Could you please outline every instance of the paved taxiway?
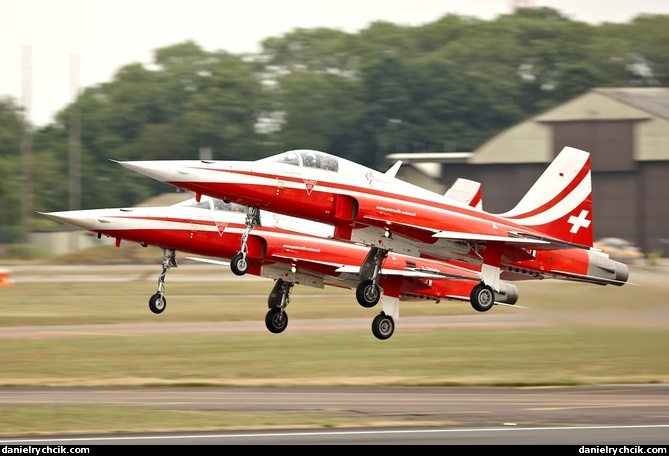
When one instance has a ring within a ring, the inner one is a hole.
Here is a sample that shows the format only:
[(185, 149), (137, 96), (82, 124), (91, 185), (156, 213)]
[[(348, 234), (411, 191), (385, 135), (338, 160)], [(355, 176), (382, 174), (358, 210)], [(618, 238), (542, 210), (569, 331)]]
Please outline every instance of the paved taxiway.
[[(508, 388), (487, 387), (343, 388), (132, 388), (0, 388), (0, 405), (32, 404), (81, 406), (87, 404), (161, 407), (178, 405), (185, 410), (268, 410), (292, 413), (337, 410), (343, 416), (392, 416), (395, 423), (402, 422), (407, 427), (341, 429), (259, 430), (77, 436), (47, 436), (14, 438), (0, 437), (0, 444), (54, 444), (77, 445), (112, 444), (197, 444), (208, 445), (231, 444), (490, 444), (639, 445), (661, 445), (665, 447), (669, 444), (669, 385), (605, 385), (577, 387)], [(421, 426), (425, 421), (449, 423), (445, 426)]]
[[(33, 445), (57, 444), (68, 445), (132, 445), (325, 444), (451, 444), (456, 445), (509, 444), (616, 445), (669, 445), (669, 385), (605, 385), (580, 387), (513, 388), (461, 387), (427, 388), (367, 388), (361, 387), (339, 388), (147, 388), (125, 387), (103, 388), (0, 388), (0, 405), (35, 404), (71, 405), (106, 404), (159, 408), (177, 403), (185, 410), (267, 410), (294, 413), (335, 410), (345, 416), (393, 417), (393, 427), (342, 429), (287, 429), (65, 436), (0, 437), (0, 444)], [(47, 267), (38, 271), (15, 268), (16, 281), (71, 280), (99, 280), (100, 271), (95, 268), (78, 273), (63, 267)], [(96, 330), (144, 332), (148, 330), (193, 332), (231, 330), (231, 326), (218, 323), (187, 323), (174, 326), (108, 325), (96, 325)], [(48, 331), (79, 337), (87, 326), (1, 328), (0, 338), (48, 337)], [(155, 280), (157, 266), (132, 268), (132, 273), (122, 266), (107, 268), (103, 276), (110, 281), (135, 280)], [(505, 316), (497, 325), (534, 325), (542, 323), (532, 317)], [(320, 331), (324, 325), (338, 326), (352, 323), (333, 320), (316, 323), (305, 321), (291, 323), (291, 329), (315, 327)], [(240, 331), (266, 331), (262, 322), (230, 322)], [(467, 324), (467, 316), (457, 316), (430, 324)], [(431, 323), (403, 319), (402, 325)], [(192, 280), (189, 275), (171, 277), (171, 280)], [(189, 265), (189, 270), (196, 269), (199, 280), (203, 280), (203, 271)], [(424, 422), (444, 423), (438, 427), (422, 426)], [(353, 323), (368, 326), (370, 321), (362, 319)], [(211, 280), (221, 280), (220, 275), (211, 273)]]

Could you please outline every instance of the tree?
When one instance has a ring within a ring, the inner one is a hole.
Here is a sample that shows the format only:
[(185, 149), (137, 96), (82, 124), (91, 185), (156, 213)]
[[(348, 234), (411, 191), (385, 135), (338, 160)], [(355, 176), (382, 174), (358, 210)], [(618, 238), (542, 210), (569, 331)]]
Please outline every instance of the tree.
[(0, 243), (7, 243), (18, 238), (19, 228), (21, 221), (21, 140), (24, 128), (23, 111), (14, 100), (8, 97), (0, 97), (0, 199), (4, 202), (0, 207)]
[[(267, 38), (259, 54), (236, 55), (221, 51), (209, 52), (190, 40), (156, 50), (151, 65), (132, 63), (121, 68), (111, 81), (84, 89), (75, 102), (58, 113), (53, 123), (33, 134), (33, 155), (40, 165), (34, 180), (35, 207), (45, 210), (61, 210), (68, 199), (68, 132), (71, 109), (77, 108), (81, 116), (81, 166), (82, 204), (85, 208), (130, 206), (155, 193), (174, 190), (164, 184), (138, 176), (109, 160), (194, 159), (203, 147), (212, 149), (212, 158), (251, 160), (293, 148), (315, 148), (379, 168), (386, 153), (401, 152), (472, 151), (500, 131), (597, 87), (669, 86), (669, 15), (641, 15), (628, 24), (604, 24), (596, 26), (576, 21), (551, 8), (520, 8), (514, 13), (488, 21), (448, 14), (433, 23), (412, 27), (379, 21), (356, 33), (324, 28), (294, 30), (282, 36)], [(20, 222), (20, 148), (23, 125), (21, 108), (11, 99), (0, 97), (0, 195), (6, 203), (0, 210), (0, 226), (14, 226)]]

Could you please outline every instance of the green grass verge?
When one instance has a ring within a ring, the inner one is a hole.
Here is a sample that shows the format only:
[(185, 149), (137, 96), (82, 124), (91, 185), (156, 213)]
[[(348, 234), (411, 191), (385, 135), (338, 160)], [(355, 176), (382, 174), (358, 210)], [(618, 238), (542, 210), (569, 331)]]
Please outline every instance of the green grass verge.
[[(526, 312), (542, 324), (519, 327), (455, 327), (420, 329), (402, 327), (402, 316), (445, 315), (479, 315), (483, 322), (487, 315), (475, 313), (467, 303), (441, 302), (403, 303), (396, 333), (386, 341), (375, 340), (368, 327), (316, 334), (288, 330), (279, 336), (268, 332), (200, 334), (113, 333), (101, 331), (31, 338), (3, 337), (0, 353), (0, 386), (100, 386), (129, 385), (202, 387), (211, 386), (440, 386), (463, 385), (521, 386), (627, 383), (665, 383), (669, 381), (668, 318), (665, 301), (667, 285), (660, 275), (637, 286), (611, 287), (550, 282), (521, 283), (520, 303), (530, 309), (493, 308), (490, 315)], [(60, 282), (22, 283), (0, 288), (0, 327), (63, 325), (252, 321), (262, 325), (271, 281), (168, 283), (168, 309), (159, 316), (148, 311), (148, 298), (156, 289), (151, 278), (141, 281), (113, 282)], [(131, 406), (8, 406), (0, 416), (0, 435), (79, 432), (114, 432), (154, 430), (232, 429), (293, 426), (318, 427), (381, 425), (379, 417), (352, 417), (341, 411), (316, 412), (297, 415), (267, 411), (185, 410), (176, 407), (157, 410), (148, 405)], [(322, 290), (297, 286), (288, 309), (291, 322), (308, 319), (339, 318), (364, 318), (370, 320), (380, 309), (363, 309), (355, 303), (354, 292), (330, 288)]]

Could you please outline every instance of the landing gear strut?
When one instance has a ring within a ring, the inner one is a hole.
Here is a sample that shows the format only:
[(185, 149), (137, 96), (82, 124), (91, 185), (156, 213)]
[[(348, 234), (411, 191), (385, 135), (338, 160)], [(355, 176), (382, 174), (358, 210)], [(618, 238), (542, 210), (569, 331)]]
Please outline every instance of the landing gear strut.
[(374, 246), (370, 250), (363, 263), (360, 270), (360, 275), (361, 281), (356, 288), (356, 297), (358, 302), (362, 307), (371, 308), (377, 304), (381, 296), (381, 289), (378, 284), (381, 271), (382, 264), (388, 253), (388, 250)]
[(278, 278), (268, 298), (268, 305), (269, 309), (266, 315), (265, 320), (266, 326), (269, 331), (276, 334), (283, 332), (286, 328), (288, 323), (288, 316), (285, 310), (290, 300), (290, 292), (295, 284)]
[(162, 263), (162, 271), (159, 277), (158, 284), (158, 289), (156, 293), (149, 298), (149, 309), (155, 314), (160, 314), (165, 310), (167, 302), (164, 291), (165, 287), (164, 284), (167, 271), (171, 268), (177, 266), (174, 249), (167, 249), (163, 248), (162, 251), (163, 256)]
[(260, 212), (257, 207), (249, 206), (247, 212), (245, 221), (246, 227), (242, 234), (241, 241), (240, 252), (232, 258), (230, 266), (232, 272), (236, 275), (241, 276), (247, 273), (249, 266), (246, 256), (248, 252), (248, 247), (247, 245), (248, 237), (251, 231), (255, 226), (260, 225)]

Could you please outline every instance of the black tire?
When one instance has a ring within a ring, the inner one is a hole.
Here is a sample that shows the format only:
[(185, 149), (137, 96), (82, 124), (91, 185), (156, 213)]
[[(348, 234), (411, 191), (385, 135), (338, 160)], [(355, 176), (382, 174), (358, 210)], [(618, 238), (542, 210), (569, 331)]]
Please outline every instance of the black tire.
[(356, 289), (356, 297), (358, 302), (362, 307), (367, 308), (372, 308), (379, 302), (381, 294), (380, 288), (374, 284), (372, 280), (365, 280), (360, 282)]
[(381, 340), (385, 340), (391, 337), (394, 332), (395, 324), (393, 318), (382, 312), (375, 317), (372, 323), (372, 331), (375, 337)]
[(166, 299), (162, 293), (156, 292), (149, 300), (149, 307), (151, 311), (155, 314), (160, 314), (165, 310), (167, 303)]
[(495, 297), (494, 290), (490, 286), (480, 283), (473, 288), (470, 297), (470, 301), (473, 308), (477, 311), (481, 312), (485, 312), (491, 309), (494, 305)]
[(271, 308), (267, 313), (265, 319), (266, 326), (269, 331), (276, 334), (283, 332), (286, 328), (288, 323), (288, 316), (286, 312), (281, 309), (275, 308)]
[(231, 270), (234, 274), (238, 276), (242, 276), (246, 274), (249, 268), (249, 263), (241, 252), (236, 255), (233, 258), (230, 265)]

